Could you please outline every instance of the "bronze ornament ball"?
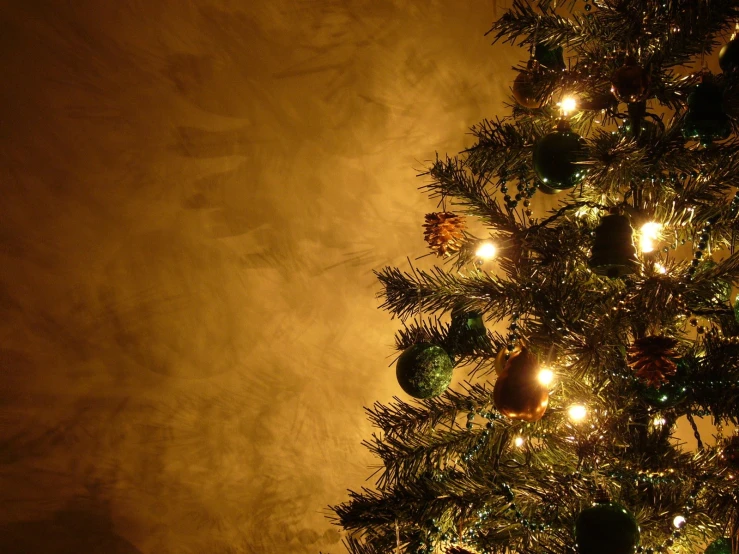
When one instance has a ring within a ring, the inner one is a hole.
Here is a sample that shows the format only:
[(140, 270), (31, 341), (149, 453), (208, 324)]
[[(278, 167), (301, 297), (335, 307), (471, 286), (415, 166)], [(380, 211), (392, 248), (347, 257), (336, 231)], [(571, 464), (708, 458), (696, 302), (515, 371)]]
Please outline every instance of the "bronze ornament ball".
[(646, 100), (649, 94), (649, 89), (651, 78), (647, 70), (640, 66), (632, 56), (626, 58), (624, 65), (614, 72), (611, 79), (611, 91), (616, 98), (621, 102), (630, 103), (634, 103)]
[(524, 347), (520, 352), (511, 354), (504, 368), (496, 380), (493, 393), (495, 407), (502, 414), (512, 419), (534, 422), (542, 418), (548, 406), (549, 394), (547, 386), (539, 382), (538, 375), (540, 370), (536, 356)]
[(719, 64), (723, 72), (727, 73), (736, 70), (739, 66), (739, 39), (733, 36), (730, 41), (721, 48), (718, 56)]

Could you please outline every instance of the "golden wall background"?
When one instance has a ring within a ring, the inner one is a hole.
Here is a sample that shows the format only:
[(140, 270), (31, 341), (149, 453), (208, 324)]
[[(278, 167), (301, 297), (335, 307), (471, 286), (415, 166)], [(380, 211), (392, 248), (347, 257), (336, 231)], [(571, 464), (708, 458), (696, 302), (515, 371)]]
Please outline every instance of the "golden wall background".
[(495, 16), (492, 0), (122, 0), (118, 1), (2, 0), (0, 4), (0, 178), (0, 551), (6, 553), (341, 553), (340, 534), (325, 520), (325, 506), (344, 500), (346, 488), (363, 486), (374, 461), (359, 443), (371, 433), (362, 407), (399, 393), (389, 359), (395, 323), (378, 310), (372, 269), (423, 253), (421, 216), (434, 205), (416, 192), (416, 173), (436, 150), (455, 152), (465, 144), (468, 126), (498, 111), (518, 57), (504, 58), (483, 35)]

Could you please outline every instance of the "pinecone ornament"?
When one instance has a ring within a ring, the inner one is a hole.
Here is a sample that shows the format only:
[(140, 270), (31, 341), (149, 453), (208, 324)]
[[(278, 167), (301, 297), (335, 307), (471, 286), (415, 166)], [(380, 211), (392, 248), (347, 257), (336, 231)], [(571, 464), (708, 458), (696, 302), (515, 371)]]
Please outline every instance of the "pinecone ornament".
[(424, 238), (434, 252), (440, 257), (446, 257), (456, 252), (461, 248), (464, 235), (465, 225), (464, 217), (455, 214), (451, 212), (438, 212), (426, 214), (424, 227), (425, 229)]
[(648, 336), (635, 340), (628, 350), (628, 364), (635, 372), (637, 377), (650, 386), (658, 388), (664, 383), (668, 381), (668, 377), (675, 375), (677, 370), (676, 359), (677, 354), (675, 348), (679, 342), (673, 338), (660, 335), (658, 336)]

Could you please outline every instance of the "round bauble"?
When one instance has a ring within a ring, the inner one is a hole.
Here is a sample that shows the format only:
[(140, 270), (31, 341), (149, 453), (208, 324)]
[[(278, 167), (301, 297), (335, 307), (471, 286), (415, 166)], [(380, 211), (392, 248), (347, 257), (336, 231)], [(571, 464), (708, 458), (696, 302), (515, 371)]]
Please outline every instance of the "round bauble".
[(575, 526), (575, 538), (579, 554), (633, 554), (639, 542), (640, 532), (638, 524), (632, 513), (619, 504), (611, 502), (605, 502), (596, 504), (582, 511), (578, 517)]
[(560, 126), (557, 130), (544, 136), (536, 142), (533, 152), (533, 163), (535, 172), (541, 183), (539, 189), (543, 192), (548, 193), (552, 190), (556, 192), (572, 188), (580, 182), (586, 173), (585, 167), (578, 163), (585, 159), (585, 143), (581, 137), (566, 126)]
[(614, 72), (611, 79), (611, 92), (619, 101), (627, 103), (634, 103), (646, 100), (649, 94), (650, 76), (649, 72), (639, 65), (634, 58), (630, 56), (626, 58), (624, 65)]
[(698, 84), (688, 97), (687, 102), (689, 108), (683, 123), (683, 136), (688, 139), (698, 140), (703, 144), (709, 144), (714, 140), (722, 140), (728, 138), (731, 133), (731, 125), (730, 120), (723, 109), (723, 97), (721, 91), (709, 78), (705, 78), (702, 82)]
[(687, 362), (683, 359), (678, 359), (676, 362), (677, 369), (675, 375), (668, 377), (666, 382), (662, 383), (659, 387), (649, 385), (639, 380), (637, 386), (637, 393), (641, 399), (649, 405), (656, 408), (663, 409), (671, 408), (679, 404), (687, 399), (690, 390), (688, 386), (689, 379)]
[(401, 387), (407, 394), (420, 399), (435, 397), (443, 393), (448, 387), (451, 382), (453, 370), (453, 364), (447, 352), (442, 347), (426, 343), (419, 343), (408, 348), (402, 353), (397, 362), (396, 369), (396, 376)]
[(732, 554), (732, 549), (731, 540), (727, 538), (719, 538), (711, 543), (704, 552), (706, 554)]
[(739, 323), (739, 295), (737, 295), (736, 299), (735, 299), (733, 311), (734, 311), (735, 320)]
[(538, 381), (539, 366), (536, 356), (524, 347), (520, 352), (511, 355), (495, 383), (493, 394), (495, 406), (499, 412), (512, 419), (534, 422), (542, 418), (547, 408), (549, 396), (547, 387)]
[(723, 72), (730, 72), (736, 70), (739, 66), (739, 38), (732, 38), (727, 44), (723, 46), (719, 53), (718, 60), (719, 58), (719, 64)]
[(517, 103), (522, 106), (531, 109), (540, 108), (543, 101), (539, 99), (540, 87), (538, 63), (530, 60), (527, 71), (521, 71), (514, 80), (512, 87), (512, 94)]
[(734, 469), (739, 469), (739, 436), (733, 436), (725, 441), (720, 456), (724, 464), (728, 467)]

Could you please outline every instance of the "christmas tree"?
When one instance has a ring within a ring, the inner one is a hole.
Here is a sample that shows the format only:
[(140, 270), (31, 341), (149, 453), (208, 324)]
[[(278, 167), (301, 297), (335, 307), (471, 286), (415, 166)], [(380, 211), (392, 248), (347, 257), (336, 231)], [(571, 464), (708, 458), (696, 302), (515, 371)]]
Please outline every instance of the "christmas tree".
[[(695, 418), (707, 418), (720, 429), (739, 422), (739, 314), (731, 299), (733, 284), (739, 283), (739, 253), (733, 253), (739, 225), (739, 133), (739, 39), (730, 35), (739, 17), (739, 0), (585, 0), (574, 2), (516, 0), (488, 33), (496, 40), (521, 46), (530, 57), (519, 66), (505, 114), (472, 127), (476, 143), (458, 156), (438, 158), (428, 166), (422, 190), (438, 202), (438, 211), (426, 217), (424, 237), (439, 262), (431, 269), (387, 267), (378, 272), (384, 308), (404, 324), (396, 337), (398, 386), (418, 400), (376, 404), (367, 410), (378, 431), (366, 444), (382, 461), (375, 488), (352, 492), (348, 501), (332, 508), (335, 521), (348, 531), (347, 547), (352, 554), (425, 553), (628, 554), (636, 552), (736, 553), (739, 536), (739, 438), (720, 434), (714, 444), (701, 436)], [(692, 425), (698, 448), (683, 449), (674, 436), (678, 419)], [(556, 201), (547, 213), (532, 209), (542, 194)], [(453, 373), (464, 372), (467, 383), (456, 390), (448, 389)], [(708, 71), (717, 59), (722, 70)]]

